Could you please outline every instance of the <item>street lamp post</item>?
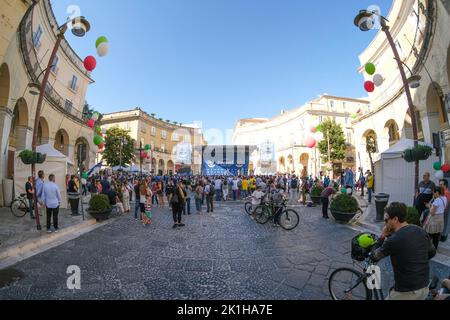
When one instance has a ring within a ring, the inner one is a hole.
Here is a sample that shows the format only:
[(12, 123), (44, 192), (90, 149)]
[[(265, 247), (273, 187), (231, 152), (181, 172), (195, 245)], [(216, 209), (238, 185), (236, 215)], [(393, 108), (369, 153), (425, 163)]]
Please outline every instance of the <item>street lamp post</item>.
[[(415, 108), (412, 98), (410, 88), (410, 84), (407, 77), (405, 72), (397, 49), (389, 29), (389, 27), (386, 23), (387, 19), (375, 11), (361, 10), (354, 20), (354, 24), (359, 27), (361, 31), (368, 31), (372, 29), (374, 24), (374, 16), (380, 17), (379, 18), (381, 26), (381, 30), (385, 33), (389, 44), (393, 52), (395, 59), (397, 62), (404, 88), (408, 103), (409, 111), (411, 119), (413, 132), (414, 146), (417, 147), (418, 145), (418, 132), (416, 119)], [(419, 162), (417, 159), (415, 162), (415, 190), (417, 190), (419, 182)]]
[[(33, 152), (36, 152), (38, 140), (38, 131), (40, 119), (44, 97), (50, 74), (51, 69), (58, 50), (63, 39), (64, 39), (64, 35), (68, 28), (68, 24), (72, 22), (72, 32), (75, 36), (79, 37), (83, 37), (90, 29), (90, 25), (88, 21), (83, 17), (78, 17), (68, 21), (60, 27), (56, 42), (52, 51), (44, 77), (42, 82), (40, 85), (40, 91), (36, 109), (35, 120), (33, 132), (32, 149)], [(40, 222), (39, 215), (39, 209), (38, 207), (36, 193), (34, 195), (34, 204), (36, 212), (36, 219), (37, 229), (40, 230), (42, 229)], [(36, 165), (33, 163), (31, 168), (33, 181), (33, 190), (36, 190)]]

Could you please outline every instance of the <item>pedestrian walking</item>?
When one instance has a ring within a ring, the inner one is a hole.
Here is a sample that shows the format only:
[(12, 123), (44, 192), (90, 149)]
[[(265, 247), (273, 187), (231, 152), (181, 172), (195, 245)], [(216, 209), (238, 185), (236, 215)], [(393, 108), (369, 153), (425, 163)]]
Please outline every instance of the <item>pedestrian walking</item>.
[(147, 187), (147, 191), (145, 205), (145, 212), (142, 216), (142, 221), (144, 226), (147, 226), (152, 224), (153, 213), (152, 212), (152, 193), (151, 189)]
[(299, 182), (297, 177), (295, 176), (297, 175), (293, 175), (290, 182), (289, 188), (290, 198), (289, 202), (292, 204), (294, 204), (298, 203), (299, 197)]
[(79, 191), (78, 186), (75, 180), (75, 175), (71, 175), (70, 179), (68, 183), (68, 197), (71, 209), (71, 215), (74, 216), (78, 216), (79, 214), (79, 209), (80, 195)]
[(196, 186), (195, 193), (195, 202), (196, 206), (197, 214), (200, 214), (202, 209), (202, 205), (203, 189), (201, 182)]
[[(181, 182), (178, 182), (174, 191), (172, 198), (171, 197), (172, 203), (172, 207), (174, 224), (173, 227), (174, 229), (178, 227), (183, 227), (186, 225), (182, 223), (182, 215), (183, 209), (185, 205), (185, 201), (186, 195), (183, 189), (182, 184)], [(200, 200), (201, 202), (201, 197)]]
[(42, 195), (42, 199), (46, 207), (47, 223), (47, 234), (52, 232), (51, 227), (52, 217), (53, 221), (54, 232), (58, 232), (59, 230), (58, 220), (59, 210), (61, 203), (61, 194), (59, 188), (55, 182), (55, 174), (50, 174), (48, 182), (44, 183)]
[(129, 213), (130, 211), (130, 192), (129, 188), (128, 183), (129, 182), (125, 181), (122, 186), (122, 200), (124, 213)]
[(447, 200), (444, 190), (440, 187), (436, 187), (434, 193), (432, 202), (426, 205), (430, 211), (424, 223), (424, 229), (428, 234), (432, 240), (435, 248), (437, 249), (440, 243), (441, 235), (444, 230), (444, 217), (445, 211), (447, 207)]
[(207, 212), (214, 212), (214, 207), (213, 203), (215, 194), (215, 190), (213, 185), (208, 183), (205, 187), (205, 192), (207, 208)]
[(183, 209), (183, 215), (191, 215), (191, 195), (192, 191), (190, 185), (191, 184), (184, 181), (182, 181), (182, 187), (185, 194), (186, 194), (185, 205)]
[(160, 207), (161, 208), (163, 209), (164, 207), (164, 186), (162, 181), (159, 181), (157, 185), (157, 194)]
[(32, 183), (33, 179), (30, 175), (25, 185), (26, 195), (26, 196), (28, 200), (28, 211), (31, 219), (35, 219), (35, 217), (33, 213), (33, 206), (34, 192), (33, 185)]
[(134, 215), (137, 222), (138, 218), (140, 210), (140, 184), (138, 180), (135, 180), (134, 185), (134, 190), (135, 208), (135, 209)]
[(223, 201), (227, 201), (228, 200), (229, 188), (229, 183), (228, 179), (225, 179), (223, 183), (223, 187), (221, 188), (223, 188), (222, 192), (223, 190)]

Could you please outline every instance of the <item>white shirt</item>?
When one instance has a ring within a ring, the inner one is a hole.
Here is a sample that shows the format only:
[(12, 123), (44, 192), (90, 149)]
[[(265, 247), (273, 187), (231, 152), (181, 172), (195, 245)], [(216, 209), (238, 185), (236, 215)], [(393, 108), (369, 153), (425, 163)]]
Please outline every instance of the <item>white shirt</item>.
[(240, 182), (236, 179), (234, 180), (233, 181), (233, 185), (232, 190), (237, 190), (239, 189), (238, 182)]
[(252, 195), (252, 206), (259, 205), (261, 202), (262, 197), (263, 199), (264, 193), (262, 191), (255, 191)]
[(216, 190), (220, 190), (222, 185), (222, 181), (220, 179), (216, 179), (218, 180), (215, 180), (215, 188)]
[(447, 198), (443, 196), (441, 196), (433, 201), (433, 207), (436, 207), (437, 209), (435, 214), (438, 215), (442, 215), (445, 213), (445, 209), (447, 205)]
[(61, 203), (61, 194), (58, 186), (53, 182), (46, 182), (43, 187), (42, 198), (43, 202), (45, 203), (46, 207), (50, 209), (54, 209), (59, 208), (59, 207)]

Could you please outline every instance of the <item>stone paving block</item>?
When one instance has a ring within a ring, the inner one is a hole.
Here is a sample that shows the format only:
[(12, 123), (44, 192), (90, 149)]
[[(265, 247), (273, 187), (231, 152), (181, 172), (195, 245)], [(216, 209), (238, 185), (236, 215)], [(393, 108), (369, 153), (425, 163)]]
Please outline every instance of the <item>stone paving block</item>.
[(207, 272), (208, 272), (212, 271), (213, 265), (213, 261), (211, 260), (187, 260), (185, 266), (185, 271)]

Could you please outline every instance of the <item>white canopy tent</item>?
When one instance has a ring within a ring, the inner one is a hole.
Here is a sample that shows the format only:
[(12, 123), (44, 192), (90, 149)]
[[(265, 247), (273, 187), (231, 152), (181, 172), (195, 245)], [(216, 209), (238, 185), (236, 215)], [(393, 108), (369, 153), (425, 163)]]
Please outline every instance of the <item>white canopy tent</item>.
[[(37, 164), (36, 167), (37, 172), (43, 170), (47, 179), (50, 174), (55, 174), (56, 183), (60, 190), (62, 199), (61, 208), (67, 208), (68, 204), (65, 181), (66, 174), (76, 174), (76, 168), (71, 160), (52, 146), (48, 144), (37, 147), (37, 152), (47, 155), (46, 160), (43, 164)], [(14, 165), (14, 186), (15, 194), (17, 195), (25, 192), (25, 185), (28, 178), (31, 174), (31, 166), (23, 164), (20, 158), (16, 158)]]
[[(396, 144), (381, 154), (375, 164), (375, 185), (376, 193), (386, 193), (390, 195), (390, 202), (403, 202), (409, 206), (413, 204), (414, 193), (415, 163), (407, 163), (402, 157), (404, 150), (414, 147), (414, 140), (402, 139)], [(431, 172), (431, 179), (436, 183), (434, 175), (433, 164), (439, 160), (434, 153), (429, 159), (424, 161), (419, 161), (419, 180), (421, 182), (424, 172)], [(433, 146), (426, 143), (420, 142), (421, 145)]]

